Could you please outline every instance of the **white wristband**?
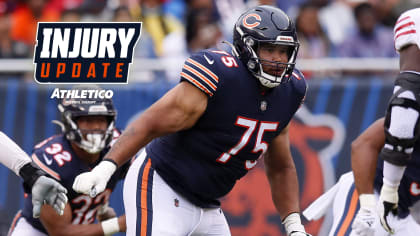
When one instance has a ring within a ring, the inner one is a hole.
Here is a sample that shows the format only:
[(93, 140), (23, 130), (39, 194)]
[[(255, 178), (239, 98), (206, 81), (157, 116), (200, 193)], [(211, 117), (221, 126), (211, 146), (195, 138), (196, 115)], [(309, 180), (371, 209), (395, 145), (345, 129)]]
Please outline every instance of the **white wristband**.
[(359, 196), (359, 200), (361, 208), (368, 208), (372, 209), (376, 207), (376, 198), (374, 194), (362, 194), (360, 195)]
[(290, 214), (285, 218), (283, 222), (282, 222), (286, 230), (288, 236), (289, 235), (295, 231), (302, 232), (306, 232), (303, 225), (301, 223), (300, 214), (295, 212)]
[(114, 173), (117, 169), (117, 167), (115, 163), (110, 161), (108, 161), (104, 160), (106, 161), (102, 161), (91, 171), (95, 172), (99, 172), (98, 173), (105, 176), (109, 179)]
[(109, 219), (101, 222), (101, 225), (105, 236), (111, 235), (119, 232), (120, 230), (120, 228), (118, 222), (118, 218), (116, 217)]

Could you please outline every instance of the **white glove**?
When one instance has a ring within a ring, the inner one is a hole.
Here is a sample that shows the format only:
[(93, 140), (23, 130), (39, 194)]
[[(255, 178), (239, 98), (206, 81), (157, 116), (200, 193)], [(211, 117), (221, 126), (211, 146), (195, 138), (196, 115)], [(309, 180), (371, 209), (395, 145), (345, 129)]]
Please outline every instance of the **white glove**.
[(375, 232), (374, 224), (377, 218), (376, 211), (375, 212), (376, 206), (376, 200), (374, 194), (361, 194), (359, 197), (360, 204), (361, 206), (353, 222), (351, 235), (364, 236), (374, 236)]
[(41, 208), (44, 203), (51, 205), (54, 209), (59, 215), (63, 215), (66, 204), (68, 199), (66, 195), (68, 191), (56, 181), (50, 178), (44, 176), (40, 176), (35, 182), (33, 186), (31, 191), (32, 195), (33, 213), (33, 218), (38, 218), (40, 214)]
[(72, 187), (77, 192), (89, 195), (92, 197), (94, 197), (98, 194), (104, 191), (109, 180), (117, 168), (116, 164), (114, 162), (107, 160), (103, 160), (94, 168), (89, 172), (87, 172), (80, 174), (76, 177)]
[(299, 213), (291, 213), (284, 219), (283, 224), (286, 230), (288, 236), (310, 236), (310, 234), (307, 234), (305, 230), (303, 224), (302, 226), (301, 221)]
[(391, 234), (394, 234), (394, 230), (389, 226), (387, 218), (390, 212), (395, 215), (397, 215), (398, 203), (398, 186), (391, 186), (389, 185), (384, 181), (380, 194), (378, 207), (377, 208), (378, 213), (381, 224), (386, 231)]

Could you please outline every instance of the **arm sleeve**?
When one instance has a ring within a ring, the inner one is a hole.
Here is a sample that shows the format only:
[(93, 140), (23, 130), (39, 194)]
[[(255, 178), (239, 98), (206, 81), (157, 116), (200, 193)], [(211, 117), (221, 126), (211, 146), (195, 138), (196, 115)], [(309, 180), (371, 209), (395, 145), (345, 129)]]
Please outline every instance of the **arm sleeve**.
[(396, 50), (399, 51), (403, 48), (408, 45), (417, 45), (420, 50), (420, 8), (416, 8), (405, 12), (400, 16), (395, 25), (394, 30), (394, 41)]
[(2, 132), (0, 132), (0, 162), (11, 170), (19, 176), (19, 172), (22, 166), (26, 164), (31, 162), (31, 160), (29, 156), (13, 141)]

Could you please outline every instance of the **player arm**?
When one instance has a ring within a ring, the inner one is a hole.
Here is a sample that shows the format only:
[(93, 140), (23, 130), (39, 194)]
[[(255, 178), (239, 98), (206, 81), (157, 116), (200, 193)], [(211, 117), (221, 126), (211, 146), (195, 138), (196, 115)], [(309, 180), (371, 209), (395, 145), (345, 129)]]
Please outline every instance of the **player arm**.
[(399, 50), (400, 56), (400, 71), (415, 71), (420, 72), (420, 49), (415, 44), (411, 44)]
[(20, 176), (20, 171), (23, 166), (31, 162), (31, 160), (29, 156), (13, 141), (2, 132), (0, 130), (0, 150), (2, 150), (0, 153), (0, 162), (14, 172), (16, 175)]
[[(43, 205), (40, 218), (43, 225), (47, 231), (49, 236), (75, 236), (73, 235), (82, 236), (100, 236), (104, 235), (104, 228), (103, 224), (81, 224), (77, 225), (72, 223), (72, 215), (71, 208), (69, 204), (67, 204), (64, 211), (64, 215), (60, 216), (48, 205)], [(116, 232), (112, 232), (112, 234), (118, 232), (125, 232), (126, 228), (125, 223), (125, 215), (124, 215), (117, 218), (113, 218), (114, 222), (113, 223), (117, 222), (119, 228)], [(110, 233), (106, 235), (112, 235)]]
[(120, 166), (137, 153), (139, 149), (143, 147), (153, 139), (161, 136), (192, 127), (206, 110), (208, 98), (204, 93), (196, 87), (187, 82), (181, 82), (150, 107), (138, 118), (130, 124), (128, 126), (108, 153), (105, 158), (113, 160)]
[(297, 174), (290, 150), (289, 137), (289, 124), (271, 143), (264, 158), (266, 173), (270, 184), (273, 202), (280, 215), (282, 220), (283, 220), (290, 214), (294, 212), (299, 212), (299, 193)]
[(384, 127), (384, 117), (376, 121), (367, 129), (352, 142), (351, 147), (351, 160), (352, 168), (354, 176), (355, 184), (357, 190), (359, 194), (373, 194), (374, 188), (374, 181), (376, 170), (378, 156), (385, 142)]

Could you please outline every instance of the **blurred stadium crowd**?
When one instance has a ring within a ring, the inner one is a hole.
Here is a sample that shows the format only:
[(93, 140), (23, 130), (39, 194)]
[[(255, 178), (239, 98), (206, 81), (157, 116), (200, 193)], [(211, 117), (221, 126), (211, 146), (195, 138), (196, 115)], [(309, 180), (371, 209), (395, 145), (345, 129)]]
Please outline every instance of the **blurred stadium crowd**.
[[(97, 22), (108, 21), (143, 21), (143, 27), (140, 40), (135, 49), (135, 58), (168, 58), (182, 62), (190, 54), (205, 48), (216, 47), (227, 50), (227, 45), (220, 43), (224, 40), (231, 41), (233, 25), (241, 12), (248, 8), (258, 4), (266, 4), (275, 5), (287, 12), (296, 22), (300, 44), (298, 59), (337, 58), (390, 58), (397, 57), (393, 44), (393, 37), (392, 28), (399, 14), (407, 9), (420, 6), (420, 0), (294, 0), (288, 1), (278, 0), (120, 0), (0, 0), (0, 58), (32, 58), (37, 26), (37, 22), (57, 21), (78, 22), (93, 21)], [(177, 76), (165, 74), (163, 76), (178, 79)], [(310, 78), (311, 74), (307, 72), (306, 77)]]

